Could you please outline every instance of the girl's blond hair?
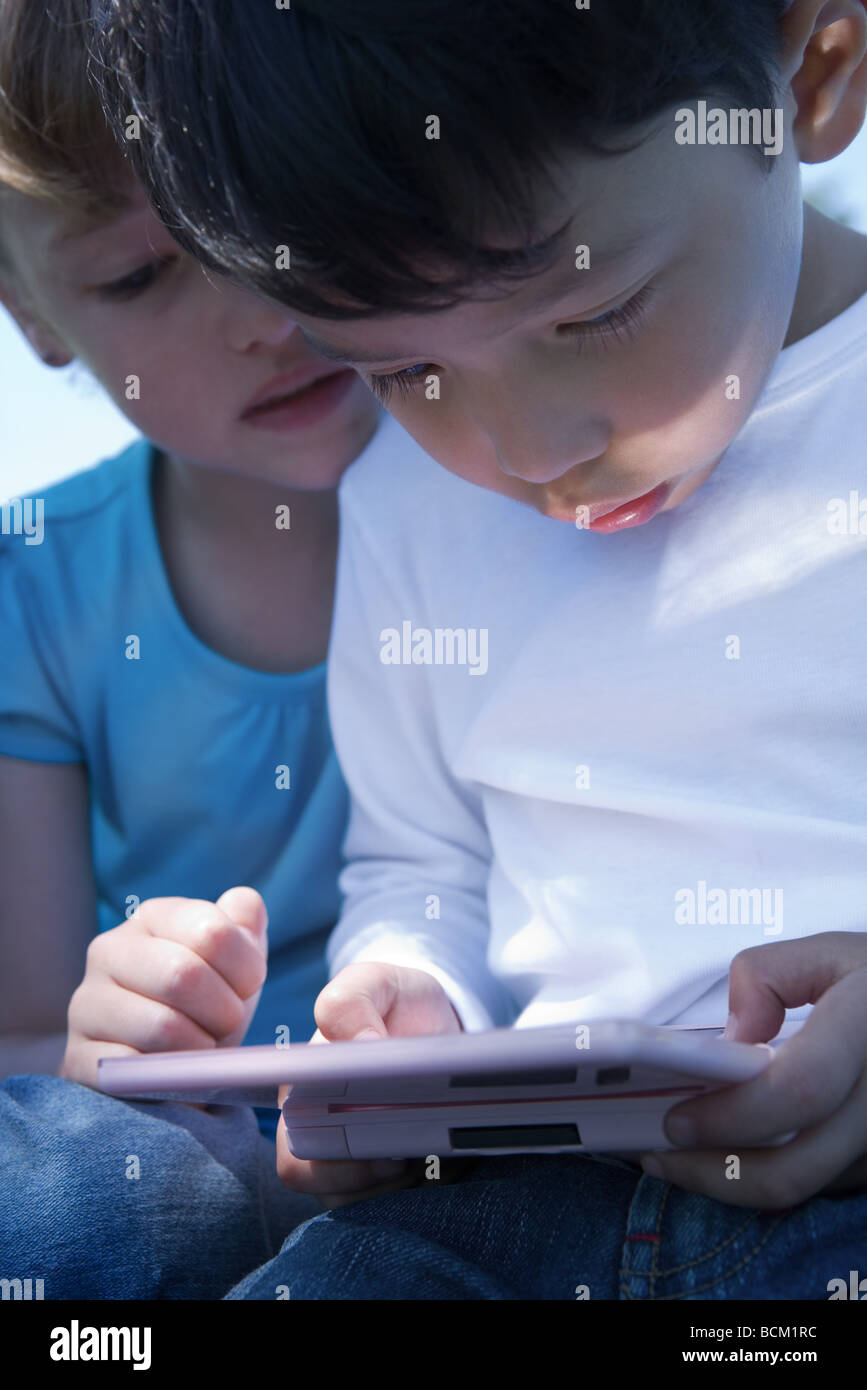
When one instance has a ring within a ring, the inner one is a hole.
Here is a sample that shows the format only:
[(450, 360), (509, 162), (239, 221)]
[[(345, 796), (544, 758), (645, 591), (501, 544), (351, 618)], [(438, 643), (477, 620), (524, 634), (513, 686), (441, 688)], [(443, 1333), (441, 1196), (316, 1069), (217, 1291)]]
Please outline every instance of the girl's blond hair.
[(123, 155), (108, 128), (96, 93), (87, 77), (87, 45), (89, 0), (0, 0), (0, 187), (74, 209), (96, 220), (120, 212), (130, 196), (123, 189)]

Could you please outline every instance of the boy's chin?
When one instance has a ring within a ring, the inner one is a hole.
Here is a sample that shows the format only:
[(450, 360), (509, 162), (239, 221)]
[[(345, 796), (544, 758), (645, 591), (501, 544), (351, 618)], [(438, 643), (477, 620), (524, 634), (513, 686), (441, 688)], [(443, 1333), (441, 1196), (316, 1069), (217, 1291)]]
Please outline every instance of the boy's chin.
[(661, 510), (666, 511), (673, 510), (690, 497), (711, 477), (724, 456), (723, 452), (708, 465), (705, 465), (686, 475), (674, 480), (674, 486), (666, 504)]

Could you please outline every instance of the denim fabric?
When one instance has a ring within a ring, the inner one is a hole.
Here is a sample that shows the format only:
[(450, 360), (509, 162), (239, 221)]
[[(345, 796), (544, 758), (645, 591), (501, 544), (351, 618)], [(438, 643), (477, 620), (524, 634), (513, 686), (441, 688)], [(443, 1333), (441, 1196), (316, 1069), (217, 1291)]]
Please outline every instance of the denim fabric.
[(735, 1207), (642, 1175), (630, 1208), (620, 1274), (621, 1299), (682, 1300), (828, 1300), (828, 1281), (841, 1277), (848, 1285), (850, 1269), (867, 1276), (867, 1190), (815, 1197), (785, 1211)]
[(291, 1194), (276, 1178), (274, 1147), (260, 1133), (252, 1109), (215, 1106), (206, 1111), (175, 1103), (124, 1102), (55, 1077), (31, 1075), (8, 1078), (0, 1086), (0, 1278), (44, 1279), (44, 1299), (218, 1299), (245, 1274), (273, 1256), (293, 1226), (322, 1210), (315, 1199)]
[(366, 1300), (377, 1299), (598, 1300), (827, 1300), (829, 1280), (859, 1269), (867, 1276), (867, 1191), (812, 1199), (786, 1212), (734, 1207), (646, 1176), (636, 1164), (604, 1155), (499, 1157), (480, 1161), (452, 1185), (439, 1187), (432, 1182), (329, 1211), (293, 1231), (278, 1256), (227, 1293), (227, 1299), (274, 1299), (282, 1285), (293, 1299)]
[(45, 1299), (171, 1299), (292, 1300), (575, 1300), (585, 1290), (591, 1300), (826, 1300), (829, 1280), (867, 1276), (867, 1191), (813, 1198), (785, 1212), (730, 1206), (647, 1177), (636, 1164), (611, 1155), (516, 1156), (464, 1161), (439, 1183), (420, 1178), (417, 1185), (323, 1213), (315, 1199), (291, 1194), (277, 1181), (273, 1147), (259, 1132), (253, 1111), (239, 1107), (194, 1108), (170, 1103), (123, 1102), (51, 1076), (18, 1076), (0, 1083), (0, 1279), (43, 1279)]
[(589, 1284), (590, 1299), (617, 1299), (620, 1263), (629, 1209), (640, 1169), (620, 1159), (584, 1156), (515, 1156), (478, 1160), (453, 1184), (441, 1185), (433, 1181), (335, 1209), (310, 1220), (291, 1234), (277, 1258), (247, 1277), (227, 1295), (227, 1299), (275, 1299), (278, 1286), (288, 1286), (290, 1298), (346, 1300), (575, 1299), (578, 1284)]

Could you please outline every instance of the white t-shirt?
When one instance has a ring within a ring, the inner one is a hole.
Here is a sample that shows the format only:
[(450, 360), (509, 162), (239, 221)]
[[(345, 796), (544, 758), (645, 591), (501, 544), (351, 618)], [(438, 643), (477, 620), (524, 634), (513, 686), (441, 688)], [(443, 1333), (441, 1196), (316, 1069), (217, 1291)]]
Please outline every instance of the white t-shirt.
[(867, 295), (832, 322), (781, 353), (756, 409), (710, 479), (685, 503), (642, 527), (607, 536), (577, 529), (456, 478), (437, 465), (389, 416), (343, 482), (337, 611), (330, 660), (330, 706), (336, 746), (353, 798), (344, 877), (345, 910), (328, 946), (332, 974), (356, 960), (412, 964), (440, 978), (468, 1030), (621, 1016), (705, 1026), (726, 1021), (730, 959), (742, 948), (829, 931), (867, 930)]

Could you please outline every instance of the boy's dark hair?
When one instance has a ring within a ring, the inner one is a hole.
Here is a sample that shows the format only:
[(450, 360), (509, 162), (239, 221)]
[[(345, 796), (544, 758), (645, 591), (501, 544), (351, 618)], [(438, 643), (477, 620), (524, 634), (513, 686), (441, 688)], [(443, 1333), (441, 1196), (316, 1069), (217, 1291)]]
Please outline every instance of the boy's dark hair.
[[(272, 0), (96, 0), (92, 74), (119, 139), (130, 114), (141, 119), (141, 139), (126, 143), (136, 170), (179, 243), (201, 261), (301, 312), (333, 319), (448, 307), (481, 283), (531, 273), (551, 262), (545, 246), (536, 248), (539, 182), (553, 153), (562, 149), (621, 150), (635, 127), (678, 101), (727, 96), (739, 107), (775, 107), (779, 22), (790, 0), (594, 0), (586, 10), (567, 0), (293, 0), (286, 10)], [(492, 225), (518, 251), (489, 248)], [(426, 138), (431, 116), (439, 117), (440, 139)], [(289, 247), (290, 268), (278, 268), (279, 247)]]

